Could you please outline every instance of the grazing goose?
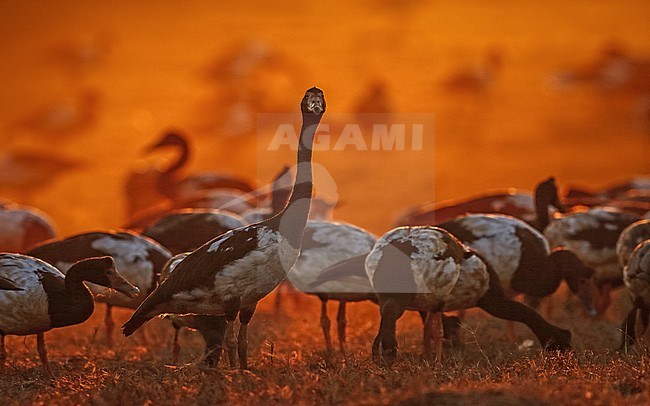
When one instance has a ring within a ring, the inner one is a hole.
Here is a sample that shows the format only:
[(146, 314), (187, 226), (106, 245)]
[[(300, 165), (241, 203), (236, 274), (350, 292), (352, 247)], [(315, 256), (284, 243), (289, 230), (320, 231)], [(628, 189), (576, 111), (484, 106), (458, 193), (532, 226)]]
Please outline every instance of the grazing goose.
[(630, 225), (621, 232), (616, 245), (616, 251), (619, 261), (620, 266), (624, 267), (627, 265), (630, 255), (637, 246), (644, 241), (650, 239), (650, 220), (644, 219), (645, 220), (640, 220)]
[(477, 254), (466, 247), (445, 230), (434, 227), (401, 227), (390, 231), (379, 239), (366, 259), (365, 264), (366, 271), (380, 304), (381, 321), (378, 334), (373, 344), (373, 356), (380, 357), (389, 364), (394, 362), (397, 354), (396, 323), (406, 309), (429, 312), (425, 325), (425, 349), (430, 352), (429, 341), (434, 340), (437, 362), (441, 361), (442, 320), (440, 316), (442, 311), (460, 310), (477, 306), (496, 317), (522, 322), (530, 328), (544, 347), (551, 349), (570, 349), (570, 332), (547, 323), (540, 315), (527, 306), (507, 298), (502, 290), (498, 276)]
[(586, 212), (571, 213), (564, 217), (554, 219), (544, 230), (544, 234), (553, 248), (565, 248), (576, 254), (585, 264), (595, 270), (595, 279), (600, 287), (601, 295), (598, 311), (602, 314), (610, 304), (610, 293), (613, 288), (623, 285), (623, 276), (616, 252), (616, 245), (620, 234), (628, 226), (640, 218), (640, 217), (610, 209), (602, 209), (592, 209)]
[(630, 256), (627, 264), (624, 269), (624, 280), (632, 299), (633, 306), (622, 326), (623, 335), (622, 348), (633, 344), (636, 339), (636, 323), (637, 317), (640, 313), (642, 325), (641, 335), (644, 334), (650, 321), (650, 240), (646, 240), (637, 246)]
[(0, 366), (4, 365), (7, 355), (4, 343), (5, 335), (27, 335), (36, 334), (38, 351), (46, 373), (51, 377), (53, 376), (47, 357), (44, 337), (44, 333), (54, 328), (68, 326), (83, 323), (93, 314), (94, 307), (92, 294), (83, 283), (85, 281), (117, 290), (130, 298), (139, 293), (138, 288), (132, 285), (117, 272), (113, 260), (109, 257), (90, 258), (76, 263), (70, 267), (66, 276), (49, 264), (29, 256), (18, 254), (0, 254), (0, 277), (11, 279), (20, 290), (0, 290)]
[[(298, 258), (302, 241), (302, 237), (307, 220), (313, 187), (311, 158), (314, 134), (325, 110), (325, 103), (322, 91), (317, 88), (310, 88), (306, 93), (301, 103), (303, 123), (298, 144), (297, 164), (298, 168), (291, 196), (287, 205), (279, 214), (265, 221), (230, 231), (210, 241), (189, 255), (178, 264), (174, 272), (143, 302), (123, 328), (123, 333), (128, 336), (153, 317), (163, 313), (186, 314), (205, 314), (217, 316), (225, 315), (228, 322), (225, 339), (231, 366), (236, 366), (235, 353), (239, 354), (240, 368), (247, 368), (247, 329), (258, 302), (279, 285)], [(239, 312), (241, 323), (237, 339), (234, 334), (234, 321)]]
[(616, 245), (620, 234), (628, 226), (638, 220), (638, 216), (608, 208), (595, 208), (587, 211), (551, 216), (548, 209), (548, 196), (558, 195), (554, 179), (550, 178), (538, 187), (536, 193), (536, 200), (538, 216), (538, 226), (548, 240), (552, 248), (566, 248), (575, 254), (586, 265), (595, 270), (595, 279), (601, 290), (597, 311), (601, 314), (606, 310), (610, 303), (610, 293), (612, 288), (623, 285), (623, 276), (616, 252)]
[(10, 279), (0, 276), (0, 290), (22, 290), (18, 286), (13, 283)]
[(175, 255), (184, 252), (193, 251), (211, 239), (216, 235), (220, 235), (230, 230), (241, 227), (246, 224), (242, 218), (232, 213), (214, 209), (185, 209), (173, 211), (144, 230), (141, 234), (160, 243)]
[(337, 318), (338, 335), (340, 350), (344, 352), (346, 336), (346, 303), (376, 299), (366, 275), (352, 275), (348, 277), (320, 281), (319, 277), (330, 267), (343, 261), (353, 258), (367, 255), (375, 244), (376, 237), (364, 229), (345, 223), (325, 221), (319, 221), (309, 220), (305, 229), (300, 257), (287, 276), (292, 285), (302, 292), (317, 296), (322, 301), (320, 322), (328, 351), (332, 349), (330, 334), (330, 322), (327, 312), (327, 304), (329, 300), (339, 301), (339, 308)]
[(483, 213), (504, 214), (519, 218), (530, 223), (535, 220), (535, 206), (532, 194), (522, 191), (517, 191), (513, 189), (506, 192), (490, 192), (483, 195), (443, 201), (435, 203), (431, 203), (410, 209), (396, 220), (395, 226), (404, 226), (433, 225), (451, 220), (459, 216), (470, 213)]
[[(143, 294), (147, 294), (153, 290), (157, 284), (159, 274), (167, 260), (172, 256), (170, 252), (159, 244), (152, 240), (132, 232), (125, 231), (91, 232), (80, 234), (57, 240), (47, 242), (29, 251), (28, 255), (41, 259), (55, 266), (63, 273), (67, 273), (71, 265), (76, 262), (87, 258), (101, 256), (111, 256), (115, 262), (117, 269), (128, 281), (138, 287)], [(97, 301), (106, 303), (106, 309), (105, 322), (108, 346), (112, 346), (114, 324), (112, 318), (112, 307), (136, 308), (141, 302), (141, 298), (136, 299), (118, 294), (111, 294), (101, 287), (90, 285), (91, 289), (95, 295)]]
[(4, 204), (0, 201), (0, 252), (23, 253), (38, 243), (54, 238), (56, 234), (55, 230), (49, 217), (44, 213), (39, 210), (29, 207), (20, 206), (10, 203)]
[[(439, 227), (448, 231), (478, 254), (483, 260), (487, 262), (499, 277), (505, 296), (512, 298), (520, 294), (526, 294), (528, 298), (535, 302), (554, 293), (564, 279), (572, 292), (579, 297), (587, 314), (593, 317), (596, 313), (593, 302), (593, 295), (596, 288), (593, 278), (594, 270), (584, 265), (576, 255), (565, 249), (550, 250), (549, 243), (541, 233), (523, 221), (509, 216), (472, 214), (439, 224)], [(511, 339), (515, 337), (513, 323), (508, 323), (507, 337)]]

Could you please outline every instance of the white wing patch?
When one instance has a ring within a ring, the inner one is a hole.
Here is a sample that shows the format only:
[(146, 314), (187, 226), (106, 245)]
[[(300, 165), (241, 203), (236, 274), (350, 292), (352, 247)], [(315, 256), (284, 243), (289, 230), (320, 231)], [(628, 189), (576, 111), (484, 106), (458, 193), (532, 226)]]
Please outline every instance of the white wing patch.
[(516, 234), (517, 228), (526, 228), (544, 242), (548, 254), (550, 250), (546, 239), (536, 230), (519, 220), (504, 216), (482, 215), (468, 215), (457, 219), (463, 227), (471, 231), (476, 240), (463, 242), (469, 246), (491, 265), (500, 278), (503, 286), (509, 286), (511, 280), (521, 261), (522, 247), (522, 242)]
[(421, 310), (429, 310), (444, 304), (444, 310), (455, 310), (475, 306), (479, 299), (486, 293), (489, 286), (489, 275), (485, 264), (478, 256), (474, 255), (467, 259), (447, 257), (442, 256), (447, 249), (447, 244), (443, 239), (443, 233), (430, 227), (400, 227), (389, 232), (378, 240), (366, 261), (366, 270), (371, 281), (377, 268), (383, 249), (393, 242), (409, 242), (417, 249), (411, 256), (411, 268), (417, 289), (417, 294), (411, 308)]
[(310, 286), (321, 274), (327, 268), (344, 260), (368, 253), (374, 245), (376, 238), (370, 233), (358, 227), (348, 224), (337, 222), (309, 220), (305, 230), (311, 234), (316, 246), (302, 249), (300, 256), (287, 277), (296, 288), (304, 292), (362, 293), (372, 292), (372, 287), (369, 280), (365, 277), (347, 277), (343, 280), (335, 280), (326, 282), (316, 287)]
[(429, 227), (399, 227), (390, 231), (379, 239), (366, 259), (366, 270), (369, 280), (373, 280), (375, 271), (382, 256), (383, 251), (386, 247), (394, 242), (410, 242), (413, 246), (417, 248), (417, 252), (413, 254), (413, 259), (420, 259), (426, 262), (432, 258), (440, 255), (446, 250), (447, 245), (442, 239), (442, 233)]
[(48, 312), (49, 307), (47, 295), (40, 281), (38, 272), (50, 273), (63, 280), (64, 275), (52, 266), (38, 259), (22, 255), (5, 254), (0, 256), (0, 275), (11, 280), (23, 290), (17, 291), (0, 291), (0, 331), (7, 334), (25, 335), (40, 331), (46, 331), (52, 328)]
[[(259, 227), (257, 231), (258, 246), (241, 258), (232, 262), (224, 267), (220, 272), (216, 273), (213, 287), (209, 288), (203, 287), (177, 293), (173, 295), (174, 300), (178, 302), (176, 306), (198, 309), (198, 314), (218, 314), (223, 311), (223, 303), (237, 297), (241, 299), (242, 305), (252, 305), (263, 298), (280, 284), (296, 261), (299, 253), (280, 233), (266, 227)], [(207, 252), (216, 251), (232, 231), (225, 234), (212, 244)]]
[(475, 306), (480, 298), (484, 296), (489, 287), (489, 275), (485, 263), (478, 257), (474, 255), (462, 262), (458, 280), (449, 294), (445, 296), (443, 300), (445, 311), (457, 310), (469, 308)]
[(586, 212), (575, 213), (553, 220), (545, 230), (544, 234), (553, 248), (560, 247), (565, 247), (577, 255), (580, 260), (596, 270), (596, 277), (601, 280), (616, 279), (620, 278), (621, 272), (615, 247), (605, 247), (601, 249), (594, 249), (589, 241), (572, 239), (568, 236), (589, 230), (594, 230), (606, 226), (607, 222), (615, 222), (618, 212), (613, 210), (593, 209)]

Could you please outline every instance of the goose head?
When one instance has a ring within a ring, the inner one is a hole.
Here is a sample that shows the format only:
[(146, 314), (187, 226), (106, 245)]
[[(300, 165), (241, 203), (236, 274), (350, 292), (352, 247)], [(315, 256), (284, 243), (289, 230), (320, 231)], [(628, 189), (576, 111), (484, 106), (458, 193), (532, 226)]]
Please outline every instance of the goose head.
[(312, 87), (306, 92), (301, 104), (301, 110), (303, 115), (307, 115), (311, 114), (319, 117), (325, 112), (326, 106), (323, 91), (316, 87)]
[(113, 259), (109, 256), (91, 258), (77, 262), (68, 272), (68, 276), (73, 269), (83, 275), (83, 280), (98, 285), (113, 289), (131, 298), (133, 298), (140, 293), (139, 289), (130, 283), (117, 271)]

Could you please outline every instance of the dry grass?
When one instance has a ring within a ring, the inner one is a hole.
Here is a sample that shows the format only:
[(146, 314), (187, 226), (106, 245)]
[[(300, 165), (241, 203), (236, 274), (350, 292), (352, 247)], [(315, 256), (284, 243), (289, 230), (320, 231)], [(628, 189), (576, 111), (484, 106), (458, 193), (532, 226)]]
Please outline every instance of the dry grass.
[[(103, 308), (99, 306), (93, 318), (84, 325), (53, 331), (47, 335), (51, 359), (57, 379), (51, 383), (45, 379), (40, 368), (33, 338), (12, 337), (8, 340), (11, 363), (0, 376), (0, 404), (174, 404), (190, 402), (201, 404), (227, 403), (250, 404), (270, 403), (325, 404), (389, 404), (401, 402), (408, 404), (530, 404), (650, 404), (648, 377), (650, 373), (650, 352), (644, 350), (626, 355), (606, 350), (618, 344), (618, 330), (614, 323), (603, 321), (585, 322), (566, 306), (556, 304), (556, 323), (573, 329), (576, 351), (568, 354), (542, 354), (537, 347), (526, 349), (505, 341), (502, 322), (488, 317), (477, 311), (469, 313), (463, 335), (465, 344), (462, 350), (447, 349), (443, 368), (438, 368), (420, 357), (420, 321), (415, 314), (406, 314), (398, 324), (401, 359), (393, 368), (381, 368), (370, 362), (369, 347), (377, 325), (377, 308), (370, 304), (349, 305), (349, 352), (346, 356), (324, 352), (317, 318), (319, 305), (316, 299), (303, 297), (300, 301), (301, 314), (291, 299), (284, 301), (285, 312), (276, 315), (268, 299), (252, 322), (250, 342), (252, 371), (229, 370), (222, 365), (219, 370), (206, 370), (197, 365), (203, 349), (201, 339), (194, 333), (186, 332), (182, 336), (184, 366), (169, 366), (171, 329), (166, 320), (157, 320), (147, 325), (148, 344), (144, 346), (142, 334), (129, 339), (118, 339), (114, 352), (105, 347), (100, 326)], [(532, 336), (521, 325), (518, 330), (522, 340)], [(126, 320), (129, 311), (118, 312), (119, 321)]]

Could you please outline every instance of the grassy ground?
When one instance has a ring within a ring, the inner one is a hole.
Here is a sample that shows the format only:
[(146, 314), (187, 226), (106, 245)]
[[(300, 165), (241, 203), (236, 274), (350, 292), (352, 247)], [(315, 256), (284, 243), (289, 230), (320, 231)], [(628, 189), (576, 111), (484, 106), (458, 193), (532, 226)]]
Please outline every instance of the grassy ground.
[[(282, 312), (276, 313), (269, 299), (252, 321), (250, 337), (251, 371), (230, 370), (222, 364), (218, 370), (206, 370), (198, 365), (204, 346), (196, 333), (186, 332), (180, 336), (183, 347), (181, 365), (170, 366), (172, 329), (166, 320), (155, 320), (146, 327), (146, 345), (142, 333), (130, 339), (119, 338), (113, 351), (106, 347), (101, 323), (103, 308), (99, 305), (93, 318), (84, 325), (53, 331), (46, 336), (56, 377), (52, 382), (44, 378), (32, 338), (11, 337), (8, 341), (9, 364), (0, 377), (0, 404), (175, 404), (189, 402), (201, 404), (227, 403), (368, 404), (497, 404), (501, 405), (590, 404), (650, 404), (650, 352), (641, 349), (627, 355), (608, 350), (617, 346), (619, 333), (613, 320), (586, 321), (557, 298), (553, 321), (573, 331), (576, 351), (568, 354), (540, 353), (539, 347), (507, 342), (504, 336), (504, 322), (493, 319), (478, 311), (469, 311), (462, 334), (464, 345), (460, 350), (446, 349), (443, 367), (438, 368), (420, 356), (420, 321), (416, 314), (405, 314), (398, 325), (401, 360), (390, 368), (377, 367), (370, 359), (370, 343), (377, 326), (377, 307), (371, 304), (351, 304), (348, 311), (348, 354), (324, 352), (318, 317), (318, 300), (301, 296), (298, 303), (289, 297), (284, 300)], [(518, 326), (519, 342), (534, 338), (524, 326)], [(118, 312), (118, 323), (127, 319), (129, 311)]]

